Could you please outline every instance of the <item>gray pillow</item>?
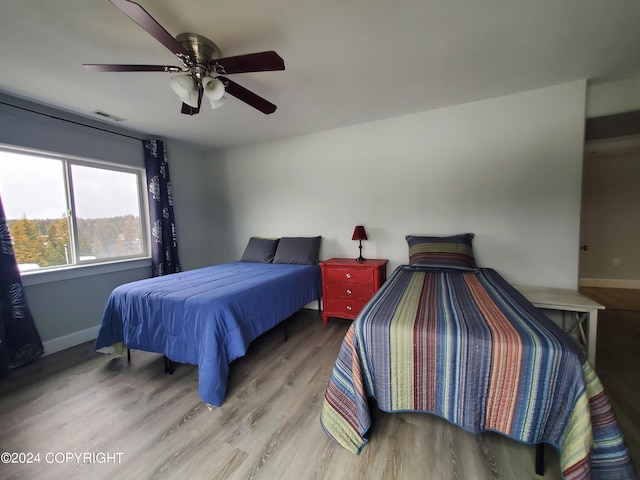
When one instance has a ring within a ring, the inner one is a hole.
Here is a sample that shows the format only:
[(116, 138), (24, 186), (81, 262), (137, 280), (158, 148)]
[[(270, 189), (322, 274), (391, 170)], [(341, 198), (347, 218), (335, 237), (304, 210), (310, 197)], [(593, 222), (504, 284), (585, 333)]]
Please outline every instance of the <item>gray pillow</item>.
[(251, 237), (245, 249), (240, 261), (244, 262), (265, 263), (272, 263), (274, 259), (275, 253), (280, 239), (270, 239), (254, 237)]
[(273, 263), (286, 264), (310, 264), (314, 265), (318, 263), (319, 254), (321, 239), (320, 235), (315, 237), (282, 237), (279, 241)]

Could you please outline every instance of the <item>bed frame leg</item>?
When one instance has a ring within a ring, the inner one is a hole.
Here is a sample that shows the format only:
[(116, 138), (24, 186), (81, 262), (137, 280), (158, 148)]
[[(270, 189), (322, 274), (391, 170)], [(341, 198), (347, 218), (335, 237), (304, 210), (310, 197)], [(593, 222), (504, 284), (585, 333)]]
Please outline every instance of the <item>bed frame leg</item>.
[(130, 364), (131, 360), (131, 351), (128, 347), (127, 349), (127, 360)]
[(174, 365), (172, 361), (165, 355), (164, 358), (164, 367), (165, 373), (170, 374), (168, 375), (173, 375), (174, 371)]
[(535, 473), (540, 476), (544, 475), (544, 443), (539, 443), (534, 447), (536, 448), (535, 469)]
[(320, 314), (321, 312), (321, 297), (318, 297), (317, 301), (318, 305), (318, 309), (317, 309)]

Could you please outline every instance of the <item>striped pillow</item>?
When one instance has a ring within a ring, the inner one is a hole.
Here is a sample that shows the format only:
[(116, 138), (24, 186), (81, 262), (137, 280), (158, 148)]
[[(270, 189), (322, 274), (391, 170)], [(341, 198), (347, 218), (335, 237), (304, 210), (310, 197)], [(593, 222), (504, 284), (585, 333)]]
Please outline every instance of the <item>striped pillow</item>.
[(475, 234), (472, 233), (447, 236), (423, 236), (409, 235), (405, 237), (409, 246), (409, 264), (414, 265), (425, 266), (433, 268), (440, 268), (473, 271), (477, 269), (473, 251), (472, 242)]

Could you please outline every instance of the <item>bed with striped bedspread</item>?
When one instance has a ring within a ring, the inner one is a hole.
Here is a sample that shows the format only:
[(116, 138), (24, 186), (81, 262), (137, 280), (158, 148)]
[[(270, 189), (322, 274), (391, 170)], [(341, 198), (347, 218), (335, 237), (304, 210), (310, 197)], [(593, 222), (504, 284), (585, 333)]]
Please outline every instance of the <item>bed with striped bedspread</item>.
[(597, 376), (576, 343), (493, 270), (484, 268), (471, 272), (440, 270), (404, 265), (397, 268), (363, 310), (346, 334), (326, 391), (320, 422), (328, 435), (346, 449), (358, 454), (367, 441), (366, 434), (371, 424), (368, 398), (374, 398), (380, 409), (387, 412), (416, 411), (435, 414), (471, 432), (494, 431), (521, 442), (532, 444), (549, 443), (559, 451), (563, 476), (568, 479), (604, 478), (609, 479), (635, 478), (629, 456), (608, 399)]

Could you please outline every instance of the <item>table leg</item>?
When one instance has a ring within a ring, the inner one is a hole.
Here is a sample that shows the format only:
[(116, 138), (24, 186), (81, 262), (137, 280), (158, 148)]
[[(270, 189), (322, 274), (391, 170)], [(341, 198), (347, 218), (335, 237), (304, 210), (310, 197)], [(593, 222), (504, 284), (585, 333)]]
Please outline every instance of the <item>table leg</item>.
[(588, 331), (587, 340), (587, 354), (588, 360), (593, 368), (595, 369), (596, 361), (596, 351), (597, 329), (597, 319), (598, 313), (596, 308), (587, 312), (588, 317), (587, 322)]

